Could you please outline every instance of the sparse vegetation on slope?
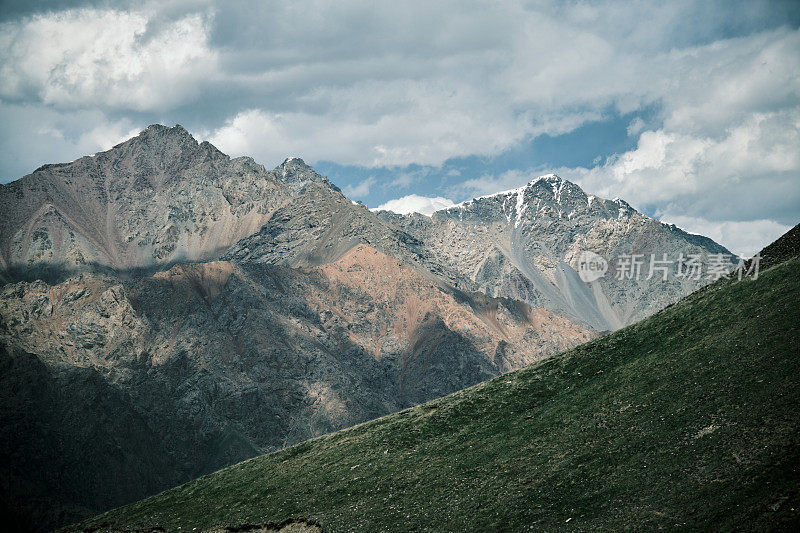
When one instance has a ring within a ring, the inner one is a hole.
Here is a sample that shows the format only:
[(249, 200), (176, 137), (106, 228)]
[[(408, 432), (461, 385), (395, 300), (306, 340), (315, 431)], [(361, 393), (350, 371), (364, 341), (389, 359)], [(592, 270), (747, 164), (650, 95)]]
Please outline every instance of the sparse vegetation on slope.
[(162, 526), (171, 531), (303, 518), (318, 521), (326, 531), (489, 530), (603, 530), (672, 528), (759, 530), (792, 528), (800, 515), (800, 353), (798, 297), (800, 293), (800, 259), (794, 258), (761, 272), (759, 280), (720, 281), (648, 319), (530, 367), (426, 404), (239, 464), (142, 501), (97, 517), (83, 525)]

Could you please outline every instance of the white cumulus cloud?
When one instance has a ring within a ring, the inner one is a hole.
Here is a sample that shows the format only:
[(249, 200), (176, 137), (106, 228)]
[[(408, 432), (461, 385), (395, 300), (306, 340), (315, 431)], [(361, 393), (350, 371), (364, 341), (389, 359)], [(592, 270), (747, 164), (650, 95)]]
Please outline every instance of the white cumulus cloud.
[(391, 200), (373, 209), (373, 211), (385, 210), (401, 214), (419, 213), (428, 216), (439, 210), (446, 209), (453, 206), (454, 202), (448, 198), (440, 197), (426, 197), (414, 194), (411, 194), (400, 198)]
[(596, 194), (609, 197), (620, 196), (641, 209), (683, 216), (702, 216), (710, 220), (756, 220), (767, 214), (782, 218), (790, 217), (800, 199), (799, 181), (800, 175), (800, 110), (799, 106), (779, 112), (752, 113), (733, 123), (723, 135), (716, 137), (668, 128), (645, 131), (641, 134), (636, 148), (612, 158), (604, 164), (590, 169), (559, 169), (560, 173)]
[(787, 232), (791, 227), (766, 219), (743, 221), (711, 221), (698, 217), (676, 216), (665, 215), (660, 219), (664, 222), (674, 224), (687, 231), (709, 237), (719, 243), (723, 243), (735, 254), (745, 258), (752, 257), (765, 246)]
[(197, 95), (200, 85), (217, 71), (217, 54), (208, 47), (209, 20), (207, 15), (195, 13), (171, 22), (153, 32), (148, 25), (152, 22), (145, 13), (84, 8), (34, 15), (20, 22), (0, 24), (0, 97), (7, 99), (33, 98), (44, 104), (64, 108), (106, 106), (140, 111), (165, 109), (183, 103)]

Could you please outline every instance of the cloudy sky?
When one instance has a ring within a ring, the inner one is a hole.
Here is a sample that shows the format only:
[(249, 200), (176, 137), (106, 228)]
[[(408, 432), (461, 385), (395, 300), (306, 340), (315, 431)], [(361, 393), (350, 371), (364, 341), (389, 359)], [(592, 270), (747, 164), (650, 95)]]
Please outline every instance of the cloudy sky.
[(795, 0), (561, 2), (544, 0), (492, 2), (210, 1), (111, 2), (3, 0), (0, 13), (0, 183), (16, 179), (44, 163), (69, 161), (110, 147), (153, 123), (182, 124), (200, 140), (208, 140), (230, 155), (249, 155), (270, 168), (289, 156), (300, 156), (339, 185), (349, 196), (374, 207), (395, 199), (394, 208), (425, 205), (424, 197), (436, 197), (438, 205), (517, 186), (540, 174), (555, 172), (597, 195), (623, 198), (646, 214), (711, 237), (738, 253), (751, 254), (800, 220), (800, 3)]

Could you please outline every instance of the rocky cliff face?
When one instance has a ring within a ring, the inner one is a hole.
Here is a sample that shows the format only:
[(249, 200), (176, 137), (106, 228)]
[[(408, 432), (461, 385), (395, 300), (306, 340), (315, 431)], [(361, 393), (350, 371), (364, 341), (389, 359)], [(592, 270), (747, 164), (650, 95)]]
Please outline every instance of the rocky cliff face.
[(31, 276), (108, 268), (119, 271), (187, 261), (214, 259), (240, 239), (257, 231), (291, 196), (293, 189), (307, 176), (302, 172), (289, 172), (300, 164), (288, 161), (273, 171), (267, 171), (248, 157), (231, 159), (207, 142), (199, 143), (180, 126), (170, 128), (156, 125), (148, 128), (139, 135), (107, 151), (66, 164), (45, 166), (19, 180), (0, 187), (0, 203), (5, 211), (0, 223), (0, 268), (13, 275)]
[[(634, 322), (675, 301), (710, 281), (703, 273), (700, 279), (675, 276), (677, 264), (669, 264), (670, 274), (665, 281), (659, 270), (648, 280), (651, 253), (660, 259), (674, 260), (682, 256), (699, 255), (699, 265), (707, 271), (711, 254), (727, 254), (725, 262), (729, 269), (734, 259), (726, 249), (707, 238), (689, 234), (639, 213), (621, 199), (607, 200), (588, 195), (576, 185), (552, 174), (535, 179), (521, 188), (471, 200), (425, 217), (417, 214), (403, 216), (381, 213), (383, 219), (400, 227), (418, 239), (433, 258), (473, 287), (489, 295), (513, 298), (562, 314), (594, 330), (612, 330)], [(586, 284), (578, 276), (578, 261), (583, 251), (595, 252), (609, 261), (607, 275), (596, 281)], [(634, 254), (642, 257), (641, 275), (618, 278), (620, 258)]]
[(650, 312), (699, 286), (699, 281), (663, 285), (609, 279), (586, 285), (575, 274), (576, 253), (585, 247), (604, 254), (692, 249), (706, 255), (720, 248), (712, 242), (651, 221), (622, 202), (589, 198), (574, 185), (555, 178), (540, 179), (521, 189), (476, 200), (426, 217), (374, 213), (346, 198), (340, 190), (297, 158), (268, 171), (247, 157), (231, 159), (207, 143), (198, 143), (181, 127), (152, 126), (138, 136), (100, 154), (63, 165), (48, 165), (0, 190), (0, 349), (0, 452), (2, 505), (41, 529), (138, 498), (243, 459), (438, 397), (555, 353)]

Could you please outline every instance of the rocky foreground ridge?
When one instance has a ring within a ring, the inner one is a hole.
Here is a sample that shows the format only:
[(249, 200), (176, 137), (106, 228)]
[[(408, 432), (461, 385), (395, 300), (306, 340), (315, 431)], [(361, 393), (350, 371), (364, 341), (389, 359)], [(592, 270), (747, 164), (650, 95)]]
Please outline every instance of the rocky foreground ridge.
[(299, 159), (289, 159), (271, 171), (247, 157), (230, 158), (206, 142), (198, 143), (184, 128), (154, 126), (110, 150), (63, 165), (48, 165), (0, 189), (0, 440), (0, 502), (25, 527), (45, 529), (151, 494), (243, 459), (439, 397), (568, 348), (655, 311), (702, 285), (706, 280), (614, 280), (612, 275), (588, 285), (576, 277), (576, 253), (588, 248), (609, 257), (619, 253), (698, 253), (704, 258), (725, 248), (643, 216), (625, 203), (586, 196), (577, 186), (554, 176), (539, 179), (520, 189), (474, 200), (427, 217), (373, 213), (345, 197), (338, 188)]

